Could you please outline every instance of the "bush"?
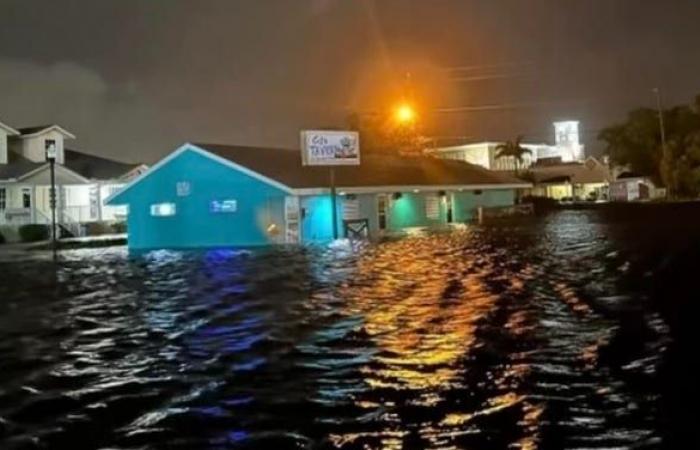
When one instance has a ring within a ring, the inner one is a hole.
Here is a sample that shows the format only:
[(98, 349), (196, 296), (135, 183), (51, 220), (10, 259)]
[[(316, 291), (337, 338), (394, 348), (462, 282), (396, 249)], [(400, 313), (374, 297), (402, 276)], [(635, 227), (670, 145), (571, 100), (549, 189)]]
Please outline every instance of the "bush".
[(120, 234), (126, 233), (127, 231), (127, 226), (126, 222), (122, 221), (123, 222), (117, 222), (113, 224), (112, 225), (112, 229), (113, 233)]
[(45, 225), (35, 224), (27, 224), (29, 225), (24, 225), (19, 228), (19, 235), (22, 242), (35, 242), (44, 240), (48, 240), (50, 236), (50, 232), (49, 227)]
[(101, 235), (108, 234), (112, 233), (112, 228), (109, 224), (102, 222), (90, 222), (85, 224), (85, 231), (88, 236), (96, 236)]

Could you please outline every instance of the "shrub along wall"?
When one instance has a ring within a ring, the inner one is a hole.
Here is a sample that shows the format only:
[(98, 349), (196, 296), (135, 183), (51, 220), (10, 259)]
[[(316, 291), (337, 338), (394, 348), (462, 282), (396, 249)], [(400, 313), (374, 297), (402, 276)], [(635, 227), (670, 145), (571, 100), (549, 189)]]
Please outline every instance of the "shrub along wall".
[(50, 235), (49, 227), (45, 225), (35, 224), (27, 224), (29, 225), (24, 225), (19, 228), (19, 232), (20, 238), (22, 242), (35, 242), (39, 241), (48, 240)]

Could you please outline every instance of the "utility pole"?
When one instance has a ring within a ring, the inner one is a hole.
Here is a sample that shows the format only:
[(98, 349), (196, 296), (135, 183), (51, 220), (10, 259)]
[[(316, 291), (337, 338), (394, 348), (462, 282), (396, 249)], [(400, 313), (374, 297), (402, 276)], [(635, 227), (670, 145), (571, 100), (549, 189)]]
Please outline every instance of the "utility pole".
[[(670, 164), (670, 156), (668, 152), (666, 141), (666, 134), (661, 95), (661, 92), (659, 88), (654, 88), (653, 91), (655, 95), (658, 114), (660, 132), (662, 147), (662, 165)], [(666, 187), (667, 189), (667, 198), (671, 193), (671, 187), (670, 185)]]

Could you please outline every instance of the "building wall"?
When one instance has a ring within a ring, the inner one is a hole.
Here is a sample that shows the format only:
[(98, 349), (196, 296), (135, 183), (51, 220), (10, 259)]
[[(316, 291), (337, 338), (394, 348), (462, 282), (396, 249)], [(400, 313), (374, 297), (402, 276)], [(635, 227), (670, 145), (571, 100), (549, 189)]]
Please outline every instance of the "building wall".
[[(129, 246), (134, 249), (233, 246), (248, 246), (282, 242), (284, 238), (284, 199), (287, 193), (264, 182), (191, 151), (186, 151), (164, 165), (120, 196), (118, 200), (129, 204), (128, 224), (129, 234)], [(238, 209), (232, 213), (214, 213), (209, 209), (213, 200), (236, 200)], [(155, 217), (151, 215), (151, 204), (172, 203), (176, 206), (175, 216)], [(178, 195), (178, 183), (189, 183), (189, 195)]]
[(7, 164), (8, 160), (8, 140), (7, 133), (4, 129), (0, 128), (0, 164)]
[(442, 198), (438, 198), (438, 202), (439, 214), (437, 219), (428, 218), (426, 212), (426, 198), (429, 196), (437, 196), (437, 193), (402, 193), (401, 198), (391, 200), (389, 211), (389, 216), (388, 229), (394, 231), (412, 227), (424, 227), (437, 225), (446, 223), (447, 213), (446, 201)]
[[(302, 210), (302, 218), (301, 237), (304, 242), (323, 242), (333, 239), (332, 208), (332, 201), (330, 195), (320, 195), (302, 197), (300, 203)], [(339, 237), (342, 230), (342, 198), (338, 197), (336, 204), (338, 221), (337, 222)]]
[(31, 138), (17, 139), (13, 145), (13, 150), (21, 154), (26, 158), (35, 162), (42, 162), (46, 161), (45, 152), (45, 141), (52, 139), (56, 141), (57, 155), (57, 163), (62, 164), (64, 163), (64, 135), (57, 131), (51, 131)]

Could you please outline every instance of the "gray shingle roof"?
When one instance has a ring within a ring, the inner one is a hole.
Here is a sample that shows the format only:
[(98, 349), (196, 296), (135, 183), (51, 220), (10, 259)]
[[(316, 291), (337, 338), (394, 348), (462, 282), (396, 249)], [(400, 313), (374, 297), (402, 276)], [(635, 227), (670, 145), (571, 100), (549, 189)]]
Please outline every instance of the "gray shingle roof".
[(8, 151), (8, 164), (0, 164), (0, 180), (4, 180), (15, 179), (46, 164), (47, 163), (39, 163), (33, 162), (14, 152)]
[(141, 164), (125, 163), (106, 158), (88, 154), (74, 150), (69, 149), (65, 149), (65, 158), (64, 165), (75, 172), (88, 179), (108, 180), (120, 178)]
[[(360, 166), (339, 166), (335, 168), (336, 184), (343, 187), (406, 186), (492, 185), (497, 184), (528, 184), (507, 174), (490, 171), (482, 167), (459, 161), (441, 159), (430, 157), (411, 157), (395, 155), (366, 154), (362, 155)], [(300, 150), (291, 150), (199, 143), (195, 145), (218, 156), (243, 166), (292, 188), (322, 188), (329, 186), (329, 168), (302, 166)]]
[[(87, 179), (96, 180), (115, 180), (120, 178), (127, 174), (134, 169), (140, 166), (140, 164), (125, 163), (76, 151), (75, 150), (65, 149), (65, 157), (64, 166)], [(47, 164), (46, 162), (33, 162), (14, 152), (8, 151), (8, 164), (0, 164), (0, 180), (16, 179), (38, 168)]]

